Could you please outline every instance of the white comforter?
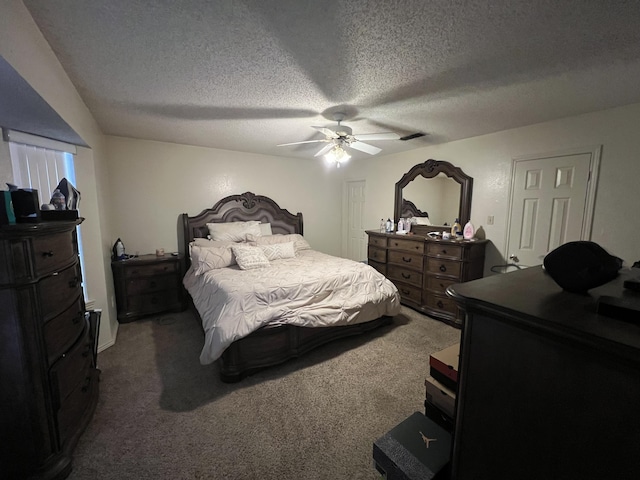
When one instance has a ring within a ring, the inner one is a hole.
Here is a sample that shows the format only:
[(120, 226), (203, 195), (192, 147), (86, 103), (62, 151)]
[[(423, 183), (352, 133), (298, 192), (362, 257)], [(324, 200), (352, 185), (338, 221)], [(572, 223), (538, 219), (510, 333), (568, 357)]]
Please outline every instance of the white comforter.
[(242, 270), (237, 266), (210, 270), (196, 277), (191, 267), (182, 281), (189, 292), (202, 319), (205, 335), (205, 343), (199, 359), (202, 364), (213, 363), (231, 343), (270, 323), (287, 323), (300, 326), (315, 327), (361, 323), (386, 315), (393, 316), (400, 312), (400, 298), (396, 287), (375, 269), (365, 264), (332, 256), (313, 250), (301, 250), (295, 258), (274, 260), (269, 267), (252, 270)]

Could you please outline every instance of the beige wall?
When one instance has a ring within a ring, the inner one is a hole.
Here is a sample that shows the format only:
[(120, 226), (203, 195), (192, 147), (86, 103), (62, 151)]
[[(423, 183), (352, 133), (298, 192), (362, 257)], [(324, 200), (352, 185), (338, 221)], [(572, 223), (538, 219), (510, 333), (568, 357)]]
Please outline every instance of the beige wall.
[(177, 250), (177, 230), (178, 218), (181, 213), (197, 214), (226, 196), (248, 191), (270, 197), (292, 213), (302, 212), (304, 217), (304, 235), (313, 247), (330, 254), (340, 255), (340, 236), (341, 180), (339, 174), (316, 159), (301, 160), (117, 137), (108, 137), (109, 176), (111, 180), (110, 197), (114, 237), (120, 237), (128, 253), (153, 253), (159, 246), (170, 252)]
[[(107, 181), (105, 165), (106, 161), (103, 137), (95, 121), (21, 1), (17, 0), (2, 0), (0, 4), (0, 54), (92, 148), (80, 148), (75, 162), (77, 187), (82, 195), (80, 206), (81, 212), (86, 219), (80, 227), (84, 246), (85, 262), (83, 274), (90, 299), (95, 302), (95, 308), (103, 309), (98, 348), (102, 349), (114, 343), (117, 330), (115, 312), (109, 299), (113, 292), (109, 263), (110, 248), (106, 212), (109, 204), (105, 202)], [(3, 178), (11, 173), (10, 161), (4, 144), (0, 152), (0, 174)]]
[[(343, 168), (344, 178), (367, 178), (367, 207), (365, 223), (369, 229), (377, 229), (381, 217), (388, 217), (393, 210), (395, 183), (414, 165), (430, 158), (449, 161), (474, 178), (474, 186), (471, 216), (476, 228), (482, 226), (491, 242), (485, 270), (504, 261), (512, 159), (528, 155), (561, 151), (577, 147), (603, 146), (593, 222), (592, 239), (613, 254), (623, 258), (629, 265), (640, 259), (640, 250), (637, 246), (636, 236), (640, 230), (640, 220), (635, 214), (640, 201), (640, 162), (637, 157), (640, 150), (640, 137), (635, 130), (640, 121), (640, 103), (627, 106), (543, 123), (535, 125), (425, 148), (401, 154), (377, 157), (351, 162)], [(495, 216), (495, 225), (486, 225), (488, 215)]]

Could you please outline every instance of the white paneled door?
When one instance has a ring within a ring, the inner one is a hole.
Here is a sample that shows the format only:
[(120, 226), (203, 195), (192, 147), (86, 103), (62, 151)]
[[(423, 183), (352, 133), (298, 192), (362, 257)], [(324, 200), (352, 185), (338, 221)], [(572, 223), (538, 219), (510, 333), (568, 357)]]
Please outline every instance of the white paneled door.
[(348, 181), (346, 185), (347, 189), (347, 206), (348, 210), (347, 215), (347, 258), (357, 261), (362, 261), (367, 259), (367, 242), (363, 223), (365, 203), (365, 181)]
[(510, 262), (517, 263), (523, 266), (541, 265), (545, 255), (560, 245), (570, 241), (589, 240), (591, 232), (591, 223), (600, 151), (599, 147), (592, 150), (580, 150), (541, 157), (514, 160), (507, 246), (507, 256)]

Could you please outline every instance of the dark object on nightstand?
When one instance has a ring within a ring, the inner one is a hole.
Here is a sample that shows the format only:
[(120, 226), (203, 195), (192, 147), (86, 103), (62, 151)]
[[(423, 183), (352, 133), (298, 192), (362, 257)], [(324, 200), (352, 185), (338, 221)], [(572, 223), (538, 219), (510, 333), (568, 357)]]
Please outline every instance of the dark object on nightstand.
[(634, 324), (640, 325), (640, 295), (637, 294), (633, 296), (618, 297), (606, 295), (599, 297), (597, 304), (597, 313), (616, 319), (636, 323)]
[(420, 412), (416, 412), (374, 442), (373, 447), (373, 457), (376, 469), (388, 480), (424, 480), (448, 478), (448, 465), (450, 457), (451, 435), (445, 430)]
[(617, 275), (622, 266), (622, 260), (610, 254), (598, 244), (590, 241), (575, 241), (563, 244), (546, 255), (543, 261), (545, 269), (554, 281), (566, 291), (576, 293), (584, 293), (590, 289), (600, 286), (614, 279)]
[(153, 254), (149, 254), (129, 259), (113, 261), (112, 266), (116, 296), (117, 310), (117, 318), (120, 323), (126, 323), (148, 315), (161, 313), (169, 311), (180, 311), (186, 308), (181, 280), (184, 272), (183, 255), (175, 256), (171, 255), (159, 257)]

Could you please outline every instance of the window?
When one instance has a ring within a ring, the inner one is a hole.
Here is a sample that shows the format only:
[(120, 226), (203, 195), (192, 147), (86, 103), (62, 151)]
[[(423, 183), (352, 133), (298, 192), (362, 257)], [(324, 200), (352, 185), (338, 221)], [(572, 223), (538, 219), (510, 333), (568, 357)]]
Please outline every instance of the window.
[[(68, 144), (14, 131), (4, 130), (4, 139), (9, 142), (14, 184), (21, 188), (28, 188), (37, 189), (41, 205), (49, 203), (52, 194), (60, 181), (65, 178), (73, 185), (77, 187), (75, 175), (74, 162), (75, 146)], [(81, 264), (84, 268), (83, 253), (81, 231), (77, 228), (78, 246)], [(84, 288), (86, 302), (87, 289)]]

